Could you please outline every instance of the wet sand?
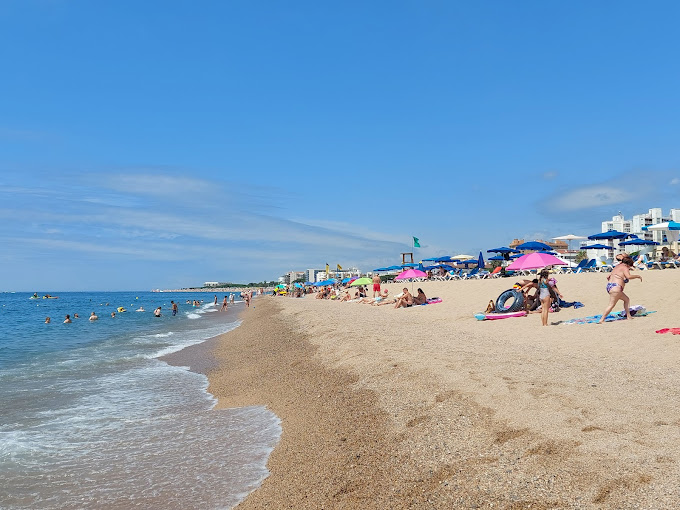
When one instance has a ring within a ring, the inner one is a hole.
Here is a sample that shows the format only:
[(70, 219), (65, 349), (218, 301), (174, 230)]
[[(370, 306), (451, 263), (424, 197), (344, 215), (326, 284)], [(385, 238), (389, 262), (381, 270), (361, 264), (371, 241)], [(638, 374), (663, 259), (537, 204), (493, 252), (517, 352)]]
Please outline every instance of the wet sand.
[(671, 508), (680, 504), (678, 483), (680, 452), (680, 337), (656, 334), (655, 329), (680, 326), (680, 298), (674, 290), (680, 282), (680, 270), (643, 271), (644, 282), (632, 281), (626, 288), (633, 302), (658, 312), (647, 317), (601, 325), (563, 325), (566, 319), (601, 313), (606, 304), (605, 276), (598, 274), (557, 276), (565, 299), (582, 301), (587, 307), (550, 314), (551, 327), (541, 327), (540, 316), (480, 322), (472, 317), (513, 282), (508, 279), (419, 284), (429, 296), (442, 296), (442, 304), (404, 309), (294, 298), (259, 297), (254, 308), (244, 311), (242, 327), (218, 339), (214, 354), (220, 366), (209, 373), (210, 389), (223, 407), (265, 404), (282, 419), (283, 435), (269, 462), (270, 477), (238, 508)]

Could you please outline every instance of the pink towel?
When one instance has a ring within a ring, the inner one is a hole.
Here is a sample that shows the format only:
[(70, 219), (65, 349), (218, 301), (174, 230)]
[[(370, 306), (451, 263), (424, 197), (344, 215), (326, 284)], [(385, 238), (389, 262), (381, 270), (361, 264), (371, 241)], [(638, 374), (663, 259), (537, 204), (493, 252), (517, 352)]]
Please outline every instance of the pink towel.
[(657, 330), (656, 333), (661, 333), (659, 334), (667, 333), (671, 333), (675, 335), (680, 335), (680, 328), (662, 328), (664, 329)]

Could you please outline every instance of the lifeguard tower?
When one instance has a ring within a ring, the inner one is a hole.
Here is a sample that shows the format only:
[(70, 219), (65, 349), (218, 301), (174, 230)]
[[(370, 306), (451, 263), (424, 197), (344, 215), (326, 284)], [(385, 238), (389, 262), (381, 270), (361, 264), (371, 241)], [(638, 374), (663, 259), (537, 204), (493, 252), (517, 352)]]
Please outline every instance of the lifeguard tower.
[(413, 263), (414, 261), (412, 252), (407, 252), (405, 253), (401, 253), (402, 259), (402, 265), (406, 264), (407, 263)]

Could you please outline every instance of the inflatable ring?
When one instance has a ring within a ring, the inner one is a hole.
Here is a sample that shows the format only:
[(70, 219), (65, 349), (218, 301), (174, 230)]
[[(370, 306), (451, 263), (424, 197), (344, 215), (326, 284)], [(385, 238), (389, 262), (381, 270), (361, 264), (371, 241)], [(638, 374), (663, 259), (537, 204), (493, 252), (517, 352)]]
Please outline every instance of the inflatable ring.
[[(524, 303), (524, 294), (514, 289), (510, 289), (503, 292), (498, 298), (496, 302), (495, 311), (497, 313), (508, 313), (517, 312), (523, 309)], [(512, 303), (506, 308), (505, 303), (511, 298), (513, 299)]]

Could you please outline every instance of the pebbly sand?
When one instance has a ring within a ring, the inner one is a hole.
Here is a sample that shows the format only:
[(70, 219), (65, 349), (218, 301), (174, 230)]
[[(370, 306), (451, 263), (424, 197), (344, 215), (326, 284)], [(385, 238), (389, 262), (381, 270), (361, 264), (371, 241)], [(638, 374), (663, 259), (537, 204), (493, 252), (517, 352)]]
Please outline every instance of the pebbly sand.
[[(478, 321), (472, 317), (515, 281), (508, 279), (416, 283), (429, 295), (443, 298), (440, 304), (402, 309), (302, 298), (262, 297), (255, 300), (255, 307), (244, 311), (242, 327), (219, 338), (214, 352), (220, 366), (209, 373), (210, 389), (223, 407), (265, 404), (282, 419), (283, 435), (269, 461), (270, 477), (237, 508), (533, 508), (627, 508), (664, 509), (680, 507), (680, 336), (654, 333), (664, 327), (680, 327), (680, 270), (641, 271), (644, 281), (634, 280), (625, 287), (632, 302), (657, 312), (646, 317), (604, 324), (541, 326), (540, 315), (496, 321)], [(587, 306), (549, 314), (551, 323), (602, 313), (606, 305), (605, 274), (556, 275), (566, 301), (579, 300)], [(391, 284), (390, 295), (404, 286)]]

